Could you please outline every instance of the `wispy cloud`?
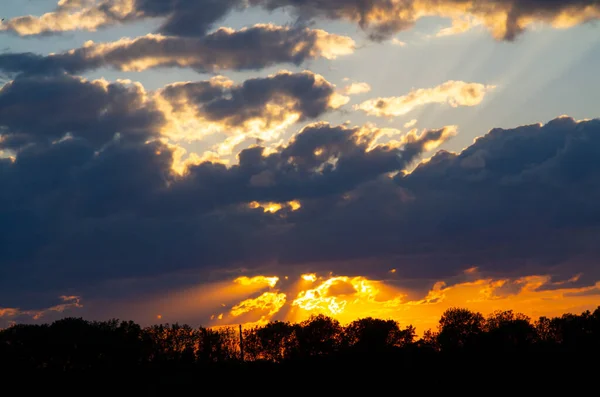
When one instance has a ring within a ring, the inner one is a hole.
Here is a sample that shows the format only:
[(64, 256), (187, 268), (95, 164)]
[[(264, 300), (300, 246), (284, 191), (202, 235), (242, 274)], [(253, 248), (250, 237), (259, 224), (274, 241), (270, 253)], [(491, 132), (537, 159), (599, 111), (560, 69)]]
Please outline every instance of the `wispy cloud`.
[(43, 309), (31, 310), (22, 310), (18, 308), (4, 308), (0, 307), (0, 322), (9, 323), (16, 321), (23, 321), (40, 320), (54, 313), (62, 314), (63, 313), (70, 310), (83, 308), (80, 296), (59, 296), (62, 303)]
[(371, 87), (369, 84), (362, 82), (358, 83), (351, 83), (351, 84), (344, 87), (340, 92), (344, 95), (355, 95), (369, 92), (371, 91)]
[(360, 110), (370, 115), (376, 116), (391, 117), (400, 116), (408, 113), (420, 106), (437, 103), (438, 104), (447, 104), (453, 107), (466, 106), (475, 106), (480, 104), (483, 100), (487, 92), (495, 88), (495, 86), (476, 83), (468, 83), (460, 81), (449, 81), (433, 88), (417, 89), (403, 96), (370, 99), (354, 106), (354, 110)]

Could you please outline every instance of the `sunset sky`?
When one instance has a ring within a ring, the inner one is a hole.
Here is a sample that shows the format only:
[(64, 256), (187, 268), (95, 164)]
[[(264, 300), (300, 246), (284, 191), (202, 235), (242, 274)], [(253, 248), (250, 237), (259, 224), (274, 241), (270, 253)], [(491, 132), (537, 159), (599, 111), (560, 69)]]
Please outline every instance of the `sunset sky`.
[(486, 313), (510, 308), (535, 318), (592, 309), (600, 305), (600, 69), (600, 0), (51, 0), (1, 0), (0, 31), (0, 329), (14, 323), (44, 323), (69, 315), (96, 320), (119, 318), (149, 324), (165, 322), (209, 326), (262, 324), (271, 320), (301, 321), (318, 312), (345, 322), (369, 315), (415, 325), (418, 333), (435, 326), (443, 310), (457, 305)]

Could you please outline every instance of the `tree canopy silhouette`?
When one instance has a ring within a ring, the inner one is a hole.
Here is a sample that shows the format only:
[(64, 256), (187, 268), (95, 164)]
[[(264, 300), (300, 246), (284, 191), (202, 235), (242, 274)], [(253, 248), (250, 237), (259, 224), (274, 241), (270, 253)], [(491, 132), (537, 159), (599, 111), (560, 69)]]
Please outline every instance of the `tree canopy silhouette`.
[[(415, 328), (410, 325), (402, 327), (396, 321), (368, 317), (356, 320), (344, 326), (336, 320), (323, 315), (313, 316), (299, 324), (277, 321), (243, 330), (245, 357), (241, 358), (239, 332), (234, 326), (215, 329), (176, 324), (161, 324), (143, 327), (131, 321), (89, 321), (79, 318), (65, 318), (49, 324), (19, 324), (0, 331), (0, 374), (22, 374), (47, 376), (46, 386), (61, 379), (87, 380), (95, 383), (99, 391), (104, 385), (98, 376), (132, 385), (135, 394), (142, 391), (150, 395), (175, 387), (192, 390), (199, 375), (216, 381), (221, 375), (233, 379), (260, 379), (269, 373), (272, 381), (342, 370), (358, 379), (367, 372), (377, 370), (382, 377), (385, 371), (412, 379), (429, 373), (431, 386), (458, 370), (493, 374), (492, 367), (503, 368), (514, 378), (535, 376), (532, 366), (548, 375), (559, 370), (563, 380), (566, 372), (586, 362), (579, 357), (596, 358), (600, 351), (600, 307), (593, 312), (587, 311), (579, 315), (567, 314), (555, 318), (542, 317), (535, 321), (524, 315), (510, 310), (493, 312), (487, 316), (462, 308), (450, 308), (441, 315), (437, 330), (428, 330), (418, 339)], [(234, 382), (227, 387), (237, 387)]]

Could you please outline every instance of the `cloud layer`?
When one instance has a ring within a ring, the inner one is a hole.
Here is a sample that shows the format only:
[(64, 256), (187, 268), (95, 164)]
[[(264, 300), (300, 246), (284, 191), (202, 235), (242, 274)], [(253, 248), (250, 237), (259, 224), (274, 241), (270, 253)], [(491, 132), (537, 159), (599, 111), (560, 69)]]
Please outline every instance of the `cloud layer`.
[(319, 58), (333, 59), (353, 52), (355, 44), (351, 38), (332, 34), (316, 29), (283, 27), (272, 25), (261, 24), (239, 30), (222, 28), (201, 38), (180, 37), (151, 34), (133, 39), (123, 39), (110, 43), (98, 43), (88, 42), (83, 47), (56, 54), (44, 56), (31, 53), (10, 53), (0, 54), (0, 70), (10, 74), (45, 74), (66, 72), (72, 74), (80, 74), (104, 67), (109, 67), (123, 71), (139, 71), (160, 67), (188, 67), (202, 73), (226, 70), (257, 70), (283, 63), (299, 65), (306, 61)]
[[(364, 95), (352, 109), (373, 117), (402, 117), (423, 105), (478, 106), (495, 86), (452, 80), (405, 94), (364, 99), (371, 88), (351, 68), (343, 68), (352, 78), (282, 70), (238, 81), (219, 74), (224, 71), (255, 72), (278, 65), (304, 65), (314, 60), (334, 60), (358, 49), (352, 38), (312, 28), (314, 20), (342, 21), (358, 25), (372, 41), (387, 40), (426, 17), (451, 18), (452, 26), (438, 33), (440, 37), (483, 25), (499, 40), (512, 40), (527, 29), (544, 22), (558, 29), (597, 20), (600, 16), (598, 0), (60, 0), (54, 12), (0, 21), (0, 30), (22, 36), (89, 30), (155, 18), (159, 26), (152, 34), (105, 43), (90, 43), (58, 54), (0, 53), (0, 69), (10, 80), (0, 88), (0, 323), (51, 317), (74, 309), (92, 317), (129, 301), (151, 320), (166, 308), (171, 314), (214, 316), (215, 320), (299, 319), (315, 310), (350, 315), (353, 303), (386, 316), (391, 310), (408, 311), (472, 294), (469, 302), (504, 300), (523, 305), (529, 299), (543, 305), (554, 293), (574, 304), (599, 293), (600, 119), (577, 121), (565, 115), (543, 124), (491, 130), (459, 153), (435, 151), (458, 133), (458, 126), (439, 125), (438, 128), (415, 129), (418, 120), (404, 120), (403, 129), (354, 124), (333, 118), (346, 115), (352, 95)], [(87, 79), (78, 75), (107, 68), (118, 71), (142, 71), (154, 68), (189, 68), (214, 77), (198, 81), (173, 82), (147, 91), (142, 84), (126, 80)], [(238, 10), (286, 11), (293, 18), (292, 25), (277, 26), (268, 23), (235, 30), (217, 24)], [(218, 312), (198, 305), (227, 298)], [(339, 78), (348, 85), (336, 87), (333, 78)], [(379, 82), (366, 70), (365, 81)]]
[(454, 20), (454, 31), (465, 31), (464, 16), (472, 16), (472, 21), (466, 24), (480, 23), (486, 26), (497, 39), (512, 40), (533, 24), (545, 23), (557, 28), (569, 27), (600, 18), (600, 6), (597, 0), (544, 1), (540, 0), (523, 1), (519, 0), (371, 0), (333, 0), (324, 2), (320, 0), (209, 0), (187, 1), (139, 0), (60, 0), (55, 10), (40, 16), (23, 16), (7, 20), (0, 25), (0, 29), (24, 36), (54, 33), (81, 29), (93, 30), (110, 25), (131, 22), (148, 18), (161, 18), (163, 22), (158, 31), (163, 34), (190, 37), (203, 36), (219, 21), (235, 10), (242, 10), (248, 5), (271, 11), (283, 9), (292, 11), (300, 22), (316, 19), (340, 20), (356, 23), (374, 40), (385, 39), (402, 30), (410, 29), (419, 19), (430, 16), (448, 17)]
[[(582, 273), (578, 283), (593, 285), (600, 276), (594, 265), (600, 253), (595, 243), (600, 217), (596, 205), (600, 191), (598, 184), (600, 120), (579, 121), (563, 116), (544, 125), (531, 125), (508, 130), (493, 130), (459, 154), (441, 151), (410, 173), (405, 172), (418, 158), (455, 134), (454, 127), (410, 133), (372, 127), (336, 126), (321, 122), (306, 125), (290, 141), (269, 151), (258, 145), (239, 152), (239, 164), (230, 167), (208, 162), (190, 165), (182, 175), (173, 172), (174, 148), (161, 142), (159, 128), (167, 118), (154, 98), (138, 84), (90, 81), (65, 75), (54, 77), (22, 77), (0, 90), (0, 145), (13, 156), (0, 159), (0, 220), (11, 227), (0, 230), (0, 299), (6, 307), (21, 307), (24, 312), (38, 306), (40, 297), (72, 295), (85, 296), (101, 283), (166, 276), (181, 271), (208, 271), (276, 265), (281, 268), (329, 269), (355, 275), (380, 276), (394, 266), (396, 280), (426, 280), (447, 278), (476, 265), (483, 274), (524, 276), (535, 273), (549, 274), (558, 280)], [(173, 85), (160, 92), (163, 100), (193, 104), (204, 117), (234, 126), (262, 113), (272, 98), (291, 96), (293, 106), (283, 108), (309, 119), (326, 111), (333, 88), (312, 73), (284, 73), (239, 84), (214, 85), (210, 82)], [(378, 143), (382, 136), (391, 136), (389, 143)]]
[(281, 71), (266, 77), (250, 79), (238, 85), (221, 75), (204, 81), (173, 83), (155, 92), (147, 92), (141, 84), (128, 81), (108, 82), (104, 80), (90, 80), (65, 74), (52, 75), (22, 75), (0, 88), (0, 124), (3, 129), (0, 138), (0, 150), (18, 150), (33, 143), (51, 143), (66, 137), (83, 138), (97, 149), (115, 139), (131, 142), (166, 136), (179, 140), (194, 140), (219, 132), (226, 132), (235, 141), (246, 137), (272, 139), (285, 128), (298, 121), (307, 121), (339, 108), (350, 99), (336, 92), (335, 86), (319, 75), (308, 71), (297, 73)]
[(220, 75), (207, 81), (174, 83), (165, 87), (158, 92), (157, 103), (165, 114), (168, 122), (162, 132), (171, 138), (193, 140), (218, 132), (226, 132), (230, 137), (220, 145), (220, 151), (229, 153), (234, 145), (248, 138), (256, 138), (273, 141), (290, 125), (319, 117), (329, 111), (336, 110), (348, 102), (349, 98), (336, 92), (335, 86), (319, 75), (309, 71), (293, 73), (285, 70), (266, 77), (249, 79), (240, 84), (236, 84)]

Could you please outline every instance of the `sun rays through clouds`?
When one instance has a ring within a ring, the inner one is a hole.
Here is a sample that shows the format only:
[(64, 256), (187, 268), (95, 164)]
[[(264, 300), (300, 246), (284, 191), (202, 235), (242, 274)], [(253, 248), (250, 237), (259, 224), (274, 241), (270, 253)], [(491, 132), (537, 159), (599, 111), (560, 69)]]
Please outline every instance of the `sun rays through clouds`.
[(537, 1), (497, 0), (69, 0), (34, 2), (5, 0), (0, 25), (0, 287), (0, 327), (26, 322), (41, 322), (72, 315), (91, 319), (121, 317), (147, 323), (165, 322), (215, 326), (265, 324), (274, 320), (302, 322), (319, 313), (346, 324), (360, 317), (390, 318), (425, 332), (448, 307), (461, 306), (484, 313), (510, 308), (533, 317), (592, 309), (599, 294), (600, 168), (600, 122), (597, 118), (600, 6), (597, 0)]

